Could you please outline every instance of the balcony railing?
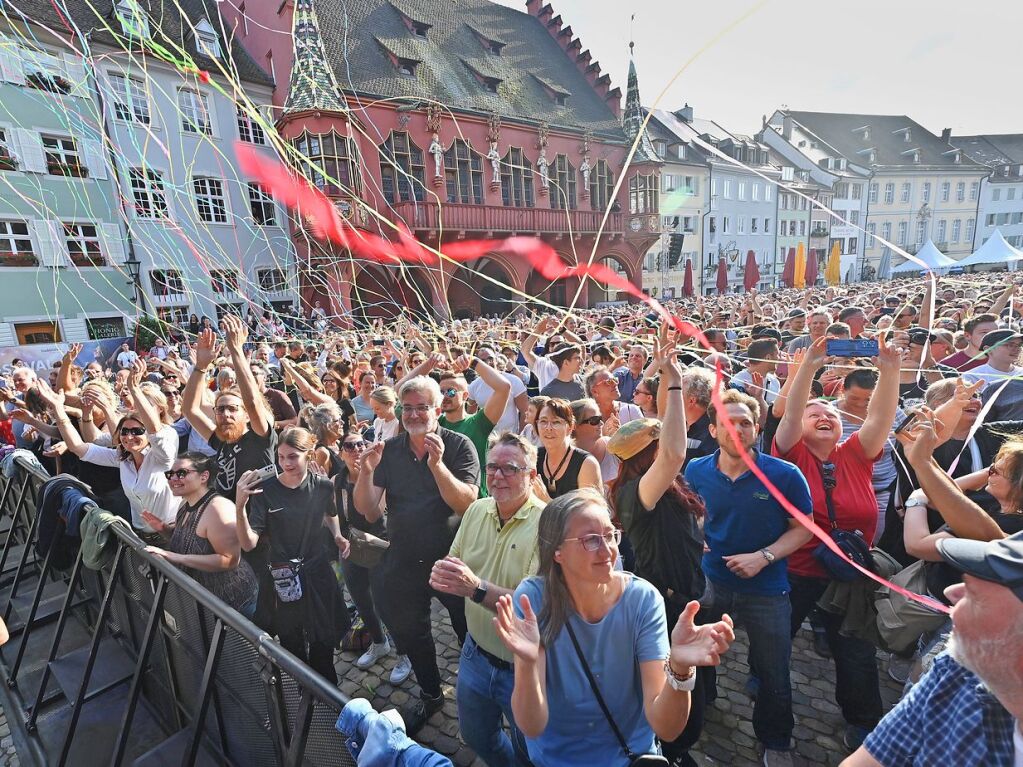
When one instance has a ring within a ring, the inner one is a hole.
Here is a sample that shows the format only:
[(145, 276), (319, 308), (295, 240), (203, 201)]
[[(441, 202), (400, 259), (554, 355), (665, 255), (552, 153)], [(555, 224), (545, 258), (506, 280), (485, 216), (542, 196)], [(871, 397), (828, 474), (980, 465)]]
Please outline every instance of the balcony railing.
[[(572, 233), (591, 234), (598, 232), (604, 216), (603, 211), (571, 210), (447, 204), (439, 206), (435, 204), (406, 202), (394, 205), (392, 217), (395, 221), (402, 220), (413, 230), (439, 230), (529, 234), (533, 233), (550, 234)], [(619, 212), (609, 214), (602, 232), (610, 234), (621, 234), (623, 230), (623, 214)]]
[(154, 304), (162, 306), (180, 304), (186, 302), (186, 297), (183, 291), (180, 293), (171, 291), (173, 292), (155, 293), (152, 296)]

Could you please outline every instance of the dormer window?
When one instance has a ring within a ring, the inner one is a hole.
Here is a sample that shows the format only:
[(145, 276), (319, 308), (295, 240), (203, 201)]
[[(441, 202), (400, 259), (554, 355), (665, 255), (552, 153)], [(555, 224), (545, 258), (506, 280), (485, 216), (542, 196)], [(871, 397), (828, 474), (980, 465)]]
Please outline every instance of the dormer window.
[(498, 86), (502, 80), (493, 77), (481, 76), (482, 83), (487, 90), (496, 94), (498, 90)]
[(852, 132), (860, 134), (862, 141), (869, 141), (871, 133), (871, 126), (865, 125), (852, 129)]
[(135, 0), (119, 0), (115, 6), (115, 15), (120, 23), (122, 32), (125, 36), (137, 39), (148, 39), (150, 35), (149, 20)]
[(496, 55), (500, 55), (505, 43), (498, 42), (490, 39), (489, 44), (489, 49), (492, 53)]
[(654, 145), (658, 157), (663, 158), (666, 156), (667, 150), (667, 146), (666, 142), (662, 141), (656, 141)]
[(420, 62), (412, 59), (398, 57), (396, 65), (399, 73), (408, 76), (415, 76), (416, 68)]
[(219, 59), (222, 55), (220, 43), (217, 34), (208, 20), (204, 19), (196, 26), (195, 33), (195, 37), (196, 47), (199, 54), (214, 59)]
[(410, 25), (412, 33), (416, 36), (425, 39), (427, 38), (427, 34), (432, 25), (422, 22), (412, 21)]

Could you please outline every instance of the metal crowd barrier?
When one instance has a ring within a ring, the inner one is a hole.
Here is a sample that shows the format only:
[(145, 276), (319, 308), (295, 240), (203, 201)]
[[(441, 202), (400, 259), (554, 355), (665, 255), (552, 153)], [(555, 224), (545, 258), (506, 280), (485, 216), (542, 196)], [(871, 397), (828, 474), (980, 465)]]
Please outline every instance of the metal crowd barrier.
[(51, 566), (54, 546), (40, 559), (34, 545), (39, 519), (35, 506), (48, 475), (16, 457), (18, 472), (13, 478), (0, 477), (0, 607), (12, 637), (0, 651), (0, 699), (22, 764), (86, 766), (236, 765), (246, 767), (269, 765), (355, 765), (333, 722), (349, 699), (267, 635), (171, 564), (147, 554), (133, 537), (113, 525), (118, 544), (111, 565), (97, 572), (83, 566), (80, 551), (69, 571), (60, 573)]

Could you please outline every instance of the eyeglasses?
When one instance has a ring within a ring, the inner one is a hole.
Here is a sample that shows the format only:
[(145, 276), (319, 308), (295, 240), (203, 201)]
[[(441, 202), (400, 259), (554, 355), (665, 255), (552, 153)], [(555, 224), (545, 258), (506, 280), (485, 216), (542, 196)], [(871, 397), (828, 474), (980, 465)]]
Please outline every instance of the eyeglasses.
[(525, 467), (521, 467), (514, 464), (506, 464), (502, 465), (493, 463), (489, 463), (484, 466), (486, 474), (491, 475), (499, 474), (503, 477), (513, 477), (517, 474), (529, 470)]
[(634, 397), (636, 395), (644, 395), (651, 396), (651, 392), (645, 390), (641, 390), (637, 389), (634, 393)]
[(142, 436), (146, 434), (146, 429), (142, 427), (125, 427), (120, 430), (120, 434), (122, 437), (127, 436)]
[(435, 409), (433, 406), (427, 405), (408, 406), (404, 405), (402, 407), (403, 413), (419, 415), (425, 415)]
[(351, 452), (364, 449), (368, 443), (362, 439), (357, 441), (347, 442), (342, 443), (342, 449), (346, 451)]
[(174, 469), (163, 472), (165, 477), (169, 480), (175, 478), (179, 480), (184, 479), (189, 473), (198, 473), (198, 470), (194, 469), (185, 469)]
[(236, 405), (224, 405), (220, 406), (216, 406), (214, 409), (215, 413), (219, 414), (230, 413), (234, 413), (239, 411), (240, 407)]
[(579, 420), (579, 425), (583, 425), (583, 424), (596, 427), (603, 425), (604, 421), (601, 416), (598, 415), (587, 418)]
[(621, 543), (622, 533), (620, 529), (616, 529), (604, 534), (591, 534), (574, 538), (566, 538), (563, 542), (577, 541), (581, 543), (584, 549), (589, 552), (595, 552), (599, 550), (602, 543), (609, 548)]
[(442, 395), (449, 398), (456, 396), (458, 393), (458, 389), (453, 387), (441, 390)]
[(166, 380), (178, 380), (178, 376), (175, 374), (166, 374), (163, 376), (165, 381)]
[(181, 398), (181, 393), (177, 391), (172, 390), (170, 391), (164, 391), (162, 392), (166, 398)]

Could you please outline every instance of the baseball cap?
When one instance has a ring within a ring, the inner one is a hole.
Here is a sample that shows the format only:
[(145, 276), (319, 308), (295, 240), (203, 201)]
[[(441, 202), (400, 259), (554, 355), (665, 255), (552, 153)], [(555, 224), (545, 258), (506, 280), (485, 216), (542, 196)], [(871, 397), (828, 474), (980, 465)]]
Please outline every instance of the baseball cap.
[(1019, 599), (1023, 600), (1023, 533), (1018, 533), (1008, 538), (988, 542), (957, 538), (940, 539), (937, 543), (937, 548), (942, 557), (950, 564), (965, 573), (1009, 588)]
[(805, 317), (807, 316), (807, 312), (801, 308), (794, 308), (788, 312), (788, 318)]
[(999, 329), (987, 333), (983, 337), (979, 348), (982, 350), (998, 345), (1003, 344), (1011, 340), (1018, 340), (1023, 339), (1023, 335), (1007, 329)]
[(770, 338), (775, 340), (780, 344), (782, 341), (782, 336), (780, 331), (776, 328), (764, 326), (757, 326), (752, 329), (751, 334), (751, 340), (755, 340), (763, 338)]
[(932, 342), (938, 339), (936, 335), (926, 328), (917, 326), (909, 328), (908, 332), (910, 343), (917, 345), (924, 345), (928, 340)]
[(613, 454), (621, 460), (627, 460), (636, 455), (648, 446), (653, 441), (659, 439), (661, 428), (661, 423), (658, 419), (650, 418), (642, 418), (630, 421), (620, 427), (608, 442), (607, 447)]

